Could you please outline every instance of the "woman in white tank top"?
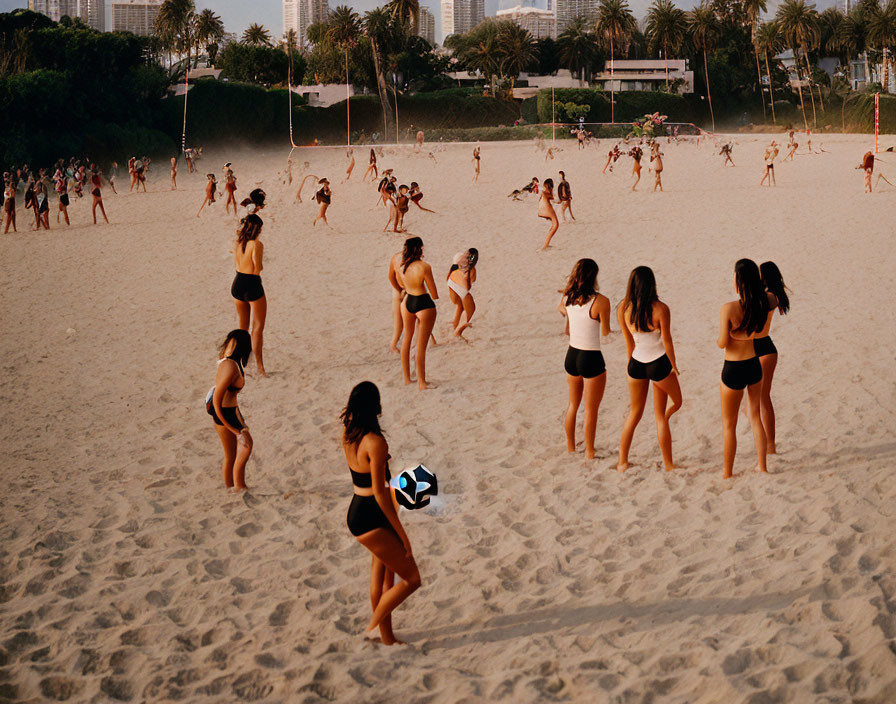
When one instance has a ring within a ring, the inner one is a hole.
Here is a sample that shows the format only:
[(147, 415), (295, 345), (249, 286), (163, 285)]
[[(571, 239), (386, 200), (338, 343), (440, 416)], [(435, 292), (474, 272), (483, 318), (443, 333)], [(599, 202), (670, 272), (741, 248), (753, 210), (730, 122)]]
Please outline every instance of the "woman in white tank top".
[(670, 314), (668, 306), (660, 301), (657, 294), (654, 274), (648, 266), (638, 266), (631, 273), (625, 298), (617, 309), (617, 318), (626, 341), (628, 356), (628, 382), (631, 402), (630, 413), (624, 425), (620, 441), (618, 471), (623, 472), (628, 468), (628, 456), (635, 430), (642, 416), (651, 382), (654, 390), (654, 409), (658, 438), (666, 471), (673, 470), (671, 433), (668, 419), (681, 408), (682, 398), (670, 326)]
[(595, 457), (595, 439), (597, 418), (606, 383), (605, 365), (601, 349), (601, 336), (610, 334), (610, 308), (609, 299), (596, 291), (598, 266), (592, 259), (581, 259), (575, 265), (566, 286), (558, 310), (568, 318), (569, 346), (564, 365), (567, 375), (569, 394), (569, 403), (564, 422), (568, 452), (576, 451), (575, 432), (577, 411), (584, 397), (585, 407), (584, 415), (585, 453), (588, 460)]

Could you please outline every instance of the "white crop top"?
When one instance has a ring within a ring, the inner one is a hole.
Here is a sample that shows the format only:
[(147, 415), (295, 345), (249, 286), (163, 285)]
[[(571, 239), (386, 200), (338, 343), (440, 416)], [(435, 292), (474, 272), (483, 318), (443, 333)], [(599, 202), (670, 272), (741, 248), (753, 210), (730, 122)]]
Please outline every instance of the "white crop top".
[(601, 350), (601, 322), (592, 318), (590, 314), (594, 298), (582, 305), (567, 305), (566, 310), (569, 321), (569, 345), (577, 350), (596, 351)]

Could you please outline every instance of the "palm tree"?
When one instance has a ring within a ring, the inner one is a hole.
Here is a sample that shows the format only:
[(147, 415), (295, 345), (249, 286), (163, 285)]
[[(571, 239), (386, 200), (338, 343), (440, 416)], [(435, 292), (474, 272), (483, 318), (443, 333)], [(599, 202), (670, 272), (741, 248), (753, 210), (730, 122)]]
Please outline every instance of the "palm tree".
[(195, 6), (193, 0), (165, 0), (159, 8), (155, 23), (155, 33), (168, 51), (169, 55), (169, 66), (171, 53), (186, 54), (187, 58), (187, 65), (189, 66), (195, 41), (194, 27), (195, 23)]
[[(814, 4), (807, 4), (806, 0), (784, 0), (778, 8), (776, 17), (782, 36), (787, 43), (792, 48), (798, 69), (797, 74), (798, 82), (800, 78), (799, 63), (799, 47), (803, 50), (809, 83), (809, 90), (813, 108), (813, 119), (814, 125), (817, 129), (817, 116), (815, 108), (814, 94), (812, 90), (811, 67), (809, 63), (808, 52), (809, 47), (818, 44), (820, 33), (818, 25), (818, 15)], [(801, 81), (799, 86), (802, 105)]]
[(889, 81), (889, 51), (896, 43), (896, 0), (889, 0), (886, 6), (873, 10), (868, 21), (868, 39), (871, 44), (880, 48), (883, 53), (883, 73), (882, 88), (884, 93), (888, 93)]
[(364, 31), (370, 41), (374, 69), (384, 122), (384, 137), (388, 132), (388, 126), (392, 121), (392, 112), (391, 105), (388, 99), (386, 85), (381, 62), (380, 52), (389, 36), (391, 19), (387, 11), (382, 8), (377, 8), (365, 13), (363, 24)]
[(671, 0), (655, 0), (647, 12), (646, 33), (651, 50), (655, 51), (661, 46), (665, 62), (666, 88), (669, 91), (668, 50), (678, 51), (684, 42), (687, 29), (686, 16), (684, 11), (674, 5)]
[(773, 55), (777, 54), (780, 49), (780, 33), (777, 24), (773, 21), (769, 21), (760, 24), (757, 30), (755, 44), (757, 51), (763, 54), (766, 67), (769, 89), (770, 102), (773, 119), (773, 123), (776, 124), (776, 117), (775, 113), (773, 85), (772, 77), (770, 70), (768, 56), (770, 52)]
[(614, 58), (616, 45), (621, 45), (624, 51), (633, 32), (637, 27), (635, 19), (630, 10), (626, 0), (599, 0), (597, 19), (595, 28), (599, 36), (608, 44), (610, 49), (611, 82), (611, 122), (615, 122)]
[(390, 0), (385, 8), (393, 20), (409, 23), (412, 33), (416, 34), (418, 25), (420, 6), (418, 0)]
[(500, 59), (500, 72), (503, 77), (509, 77), (511, 81), (511, 95), (514, 81), (525, 67), (537, 58), (538, 52), (535, 41), (530, 32), (514, 22), (502, 22), (497, 37), (497, 43)]
[(596, 38), (590, 28), (589, 21), (584, 17), (580, 16), (573, 19), (557, 40), (560, 59), (569, 70), (576, 72), (580, 80), (590, 80), (592, 67), (597, 60), (598, 52), (598, 46)]
[(210, 64), (214, 64), (215, 59), (218, 47), (217, 41), (223, 37), (224, 33), (224, 26), (221, 18), (210, 9), (204, 9), (196, 16), (195, 25), (195, 32), (197, 44), (205, 46), (209, 57)]
[(270, 32), (262, 25), (253, 22), (245, 31), (242, 36), (242, 43), (253, 46), (270, 46), (272, 45)]
[(851, 55), (864, 55), (864, 63), (865, 81), (870, 83), (870, 75), (867, 52), (868, 46), (868, 19), (878, 4), (873, 1), (866, 1), (852, 8), (839, 28), (837, 39), (840, 49), (846, 53), (847, 59)]
[(350, 143), (349, 76), (349, 51), (356, 46), (361, 34), (361, 21), (359, 15), (348, 6), (340, 5), (335, 9), (330, 18), (326, 35), (328, 40), (344, 51), (345, 57), (346, 88), (347, 94), (346, 104), (347, 114), (347, 143)]
[(849, 74), (848, 57), (844, 57), (843, 50), (840, 40), (846, 15), (843, 11), (835, 7), (830, 7), (819, 14), (819, 21), (820, 39), (819, 44), (821, 49), (831, 52), (836, 52), (841, 60), (842, 64), (846, 65), (847, 78)]
[(714, 116), (712, 105), (708, 73), (708, 65), (707, 52), (713, 48), (720, 35), (719, 27), (713, 10), (708, 0), (702, 0), (701, 4), (689, 12), (687, 19), (692, 42), (697, 50), (702, 50), (704, 63), (707, 97), (711, 115), (713, 133), (715, 131)]
[(751, 43), (753, 44), (757, 70), (757, 74), (759, 81), (760, 94), (762, 99), (764, 115), (766, 118), (764, 95), (761, 83), (761, 71), (759, 61), (759, 53), (757, 47), (756, 33), (760, 14), (766, 11), (766, 0), (745, 0), (744, 5), (744, 9), (750, 29), (751, 35)]

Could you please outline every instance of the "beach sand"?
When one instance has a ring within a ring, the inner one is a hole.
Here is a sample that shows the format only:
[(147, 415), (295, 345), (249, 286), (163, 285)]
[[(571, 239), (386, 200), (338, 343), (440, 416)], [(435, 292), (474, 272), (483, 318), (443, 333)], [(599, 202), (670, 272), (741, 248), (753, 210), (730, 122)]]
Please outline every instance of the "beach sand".
[[(438, 347), (429, 349), (427, 376), (440, 387), (425, 393), (403, 385), (398, 357), (387, 349), (392, 328), (387, 263), (406, 235), (381, 233), (386, 217), (372, 186), (360, 184), (368, 149), (359, 146), (353, 180), (340, 184), (347, 160), (340, 149), (304, 149), (294, 155), (297, 181), (304, 161), (332, 182), (331, 228), (309, 226), (317, 210), (308, 187), (299, 205), (279, 178), (288, 150), (215, 152), (170, 192), (166, 164), (155, 164), (147, 194), (104, 194), (112, 226), (92, 226), (87, 197), (70, 208), (74, 227), (28, 233), (29, 211), (19, 210), (20, 234), (3, 238), (7, 255), (0, 279), (4, 302), (2, 408), (5, 454), (0, 531), (0, 699), (28, 701), (509, 702), (893, 702), (896, 698), (896, 578), (893, 527), (894, 400), (893, 187), (865, 196), (856, 166), (873, 141), (868, 136), (815, 137), (829, 152), (777, 164), (777, 188), (759, 188), (765, 136), (736, 136), (734, 167), (723, 168), (717, 145), (663, 145), (665, 194), (652, 194), (647, 159), (639, 192), (629, 192), (631, 160), (623, 156), (612, 175), (600, 175), (611, 140), (578, 153), (570, 140), (549, 164), (531, 143), (483, 144), (481, 181), (472, 186), (471, 145), (449, 145), (432, 160), (405, 147), (379, 159), (404, 182), (419, 181), (435, 216), (412, 207), (405, 225), (423, 239), (439, 288)], [(615, 472), (620, 431), (628, 406), (624, 339), (616, 331), (604, 344), (608, 381), (597, 427), (598, 460), (566, 454), (562, 423), (567, 397), (559, 290), (579, 257), (597, 259), (600, 288), (616, 306), (633, 266), (650, 265), (670, 311), (685, 404), (672, 423), (677, 472), (664, 474), (650, 407), (636, 432), (628, 474)], [(345, 528), (351, 483), (340, 445), (338, 415), (353, 385), (367, 378), (380, 386), (393, 469), (423, 461), (438, 474), (441, 494), (426, 511), (402, 512), (424, 584), (394, 615), (396, 632), (410, 647), (385, 649), (360, 638), (369, 616), (369, 556)], [(239, 404), (256, 440), (244, 497), (228, 495), (220, 478), (221, 447), (202, 401), (215, 376), (216, 346), (237, 323), (230, 291), (235, 223), (218, 202), (196, 219), (207, 173), (227, 161), (233, 161), (241, 198), (257, 185), (265, 188), (266, 380), (251, 373)], [(779, 453), (759, 475), (747, 418), (741, 417), (735, 479), (723, 481), (719, 383), (723, 354), (715, 345), (721, 303), (733, 299), (733, 264), (739, 257), (776, 261), (792, 291), (792, 312), (771, 327), (780, 355), (774, 386)], [(571, 182), (576, 224), (561, 226), (550, 251), (538, 254), (548, 226), (536, 217), (536, 199), (515, 203), (505, 196), (534, 177), (555, 179), (562, 168)], [(454, 253), (472, 245), (481, 251), (470, 344), (448, 340), (452, 307), (444, 283)], [(884, 174), (896, 181), (896, 157), (882, 152)]]

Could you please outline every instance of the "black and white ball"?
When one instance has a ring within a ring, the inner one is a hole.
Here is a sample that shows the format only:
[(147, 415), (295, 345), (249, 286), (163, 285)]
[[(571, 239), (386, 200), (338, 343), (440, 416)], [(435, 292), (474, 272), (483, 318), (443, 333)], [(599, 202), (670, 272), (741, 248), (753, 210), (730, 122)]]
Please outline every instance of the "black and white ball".
[(438, 488), (437, 479), (434, 473), (422, 464), (418, 464), (414, 467), (404, 469), (390, 481), (390, 485), (399, 504), (407, 509), (412, 510), (423, 508), (430, 503), (430, 497), (438, 494)]

